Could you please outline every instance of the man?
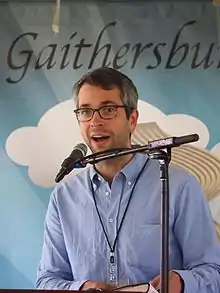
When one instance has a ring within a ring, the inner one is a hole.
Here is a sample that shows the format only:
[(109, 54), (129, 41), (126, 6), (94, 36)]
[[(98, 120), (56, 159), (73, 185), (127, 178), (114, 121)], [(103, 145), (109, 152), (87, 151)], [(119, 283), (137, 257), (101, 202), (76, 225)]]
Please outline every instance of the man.
[[(93, 289), (113, 289), (120, 284), (131, 284), (149, 282), (158, 290), (160, 286), (160, 201), (161, 197), (158, 162), (150, 159), (144, 154), (128, 155), (100, 162), (96, 166), (87, 168), (80, 173), (59, 184), (52, 193), (46, 217), (43, 249), (37, 277), (37, 288), (50, 289), (82, 290)], [(195, 178), (183, 170), (170, 166), (170, 234), (169, 241), (170, 267), (169, 280), (170, 292), (175, 293), (215, 293), (220, 291), (220, 249), (208, 205), (199, 184)], [(131, 147), (131, 136), (135, 129), (138, 118), (138, 112), (137, 107), (138, 95), (136, 88), (129, 78), (115, 69), (107, 68), (98, 68), (84, 76), (74, 87), (76, 106), (75, 112), (83, 138), (92, 151), (96, 152), (110, 149)]]

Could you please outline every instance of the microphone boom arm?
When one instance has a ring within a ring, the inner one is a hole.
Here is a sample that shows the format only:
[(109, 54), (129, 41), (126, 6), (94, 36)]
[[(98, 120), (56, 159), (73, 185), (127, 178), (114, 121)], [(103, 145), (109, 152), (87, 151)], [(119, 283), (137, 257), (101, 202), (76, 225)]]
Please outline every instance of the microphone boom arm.
[(150, 157), (155, 159), (155, 157), (158, 151), (161, 150), (167, 149), (167, 153), (171, 158), (171, 148), (176, 147), (178, 147), (183, 144), (194, 142), (199, 140), (199, 138), (198, 134), (190, 134), (192, 135), (188, 135), (179, 137), (171, 137), (160, 139), (154, 141), (150, 141), (147, 145), (140, 146), (133, 148), (129, 148), (113, 149), (105, 151), (94, 153), (85, 157), (81, 160), (78, 161), (84, 166), (89, 163), (90, 164), (95, 164), (103, 160), (109, 159), (117, 157), (134, 153), (143, 152), (147, 153)]

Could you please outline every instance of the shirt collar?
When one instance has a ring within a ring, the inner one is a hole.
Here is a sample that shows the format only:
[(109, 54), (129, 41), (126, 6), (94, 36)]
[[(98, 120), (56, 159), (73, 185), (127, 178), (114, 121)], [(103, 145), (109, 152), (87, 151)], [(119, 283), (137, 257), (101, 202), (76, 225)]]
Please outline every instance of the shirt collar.
[[(129, 185), (133, 185), (139, 173), (148, 159), (149, 159), (147, 155), (146, 154), (142, 154), (139, 153), (135, 154), (131, 161), (119, 172), (121, 173), (125, 176), (126, 180), (126, 181)], [(91, 166), (90, 171), (90, 178), (94, 184), (99, 185), (103, 179), (99, 173), (98, 173), (94, 167), (95, 166)]]

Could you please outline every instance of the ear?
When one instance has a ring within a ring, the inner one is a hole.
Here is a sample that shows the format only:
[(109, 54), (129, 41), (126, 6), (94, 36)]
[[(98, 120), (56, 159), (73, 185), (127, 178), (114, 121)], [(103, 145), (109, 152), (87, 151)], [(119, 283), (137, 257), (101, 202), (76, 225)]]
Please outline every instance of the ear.
[(139, 115), (139, 113), (137, 109), (133, 109), (133, 112), (132, 110), (131, 114), (129, 118), (130, 130), (131, 135), (133, 133), (136, 127)]

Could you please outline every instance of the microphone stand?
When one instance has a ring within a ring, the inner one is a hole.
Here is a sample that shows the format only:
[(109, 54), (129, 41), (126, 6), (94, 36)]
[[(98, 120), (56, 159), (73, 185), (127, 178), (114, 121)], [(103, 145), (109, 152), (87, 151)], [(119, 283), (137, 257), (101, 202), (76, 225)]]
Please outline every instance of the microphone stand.
[(161, 237), (160, 260), (160, 280), (161, 284), (160, 291), (162, 293), (168, 293), (169, 289), (169, 176), (168, 171), (169, 163), (171, 159), (171, 150), (169, 147), (166, 151), (161, 150), (154, 153), (150, 154), (150, 158), (158, 160), (160, 169), (161, 192)]

